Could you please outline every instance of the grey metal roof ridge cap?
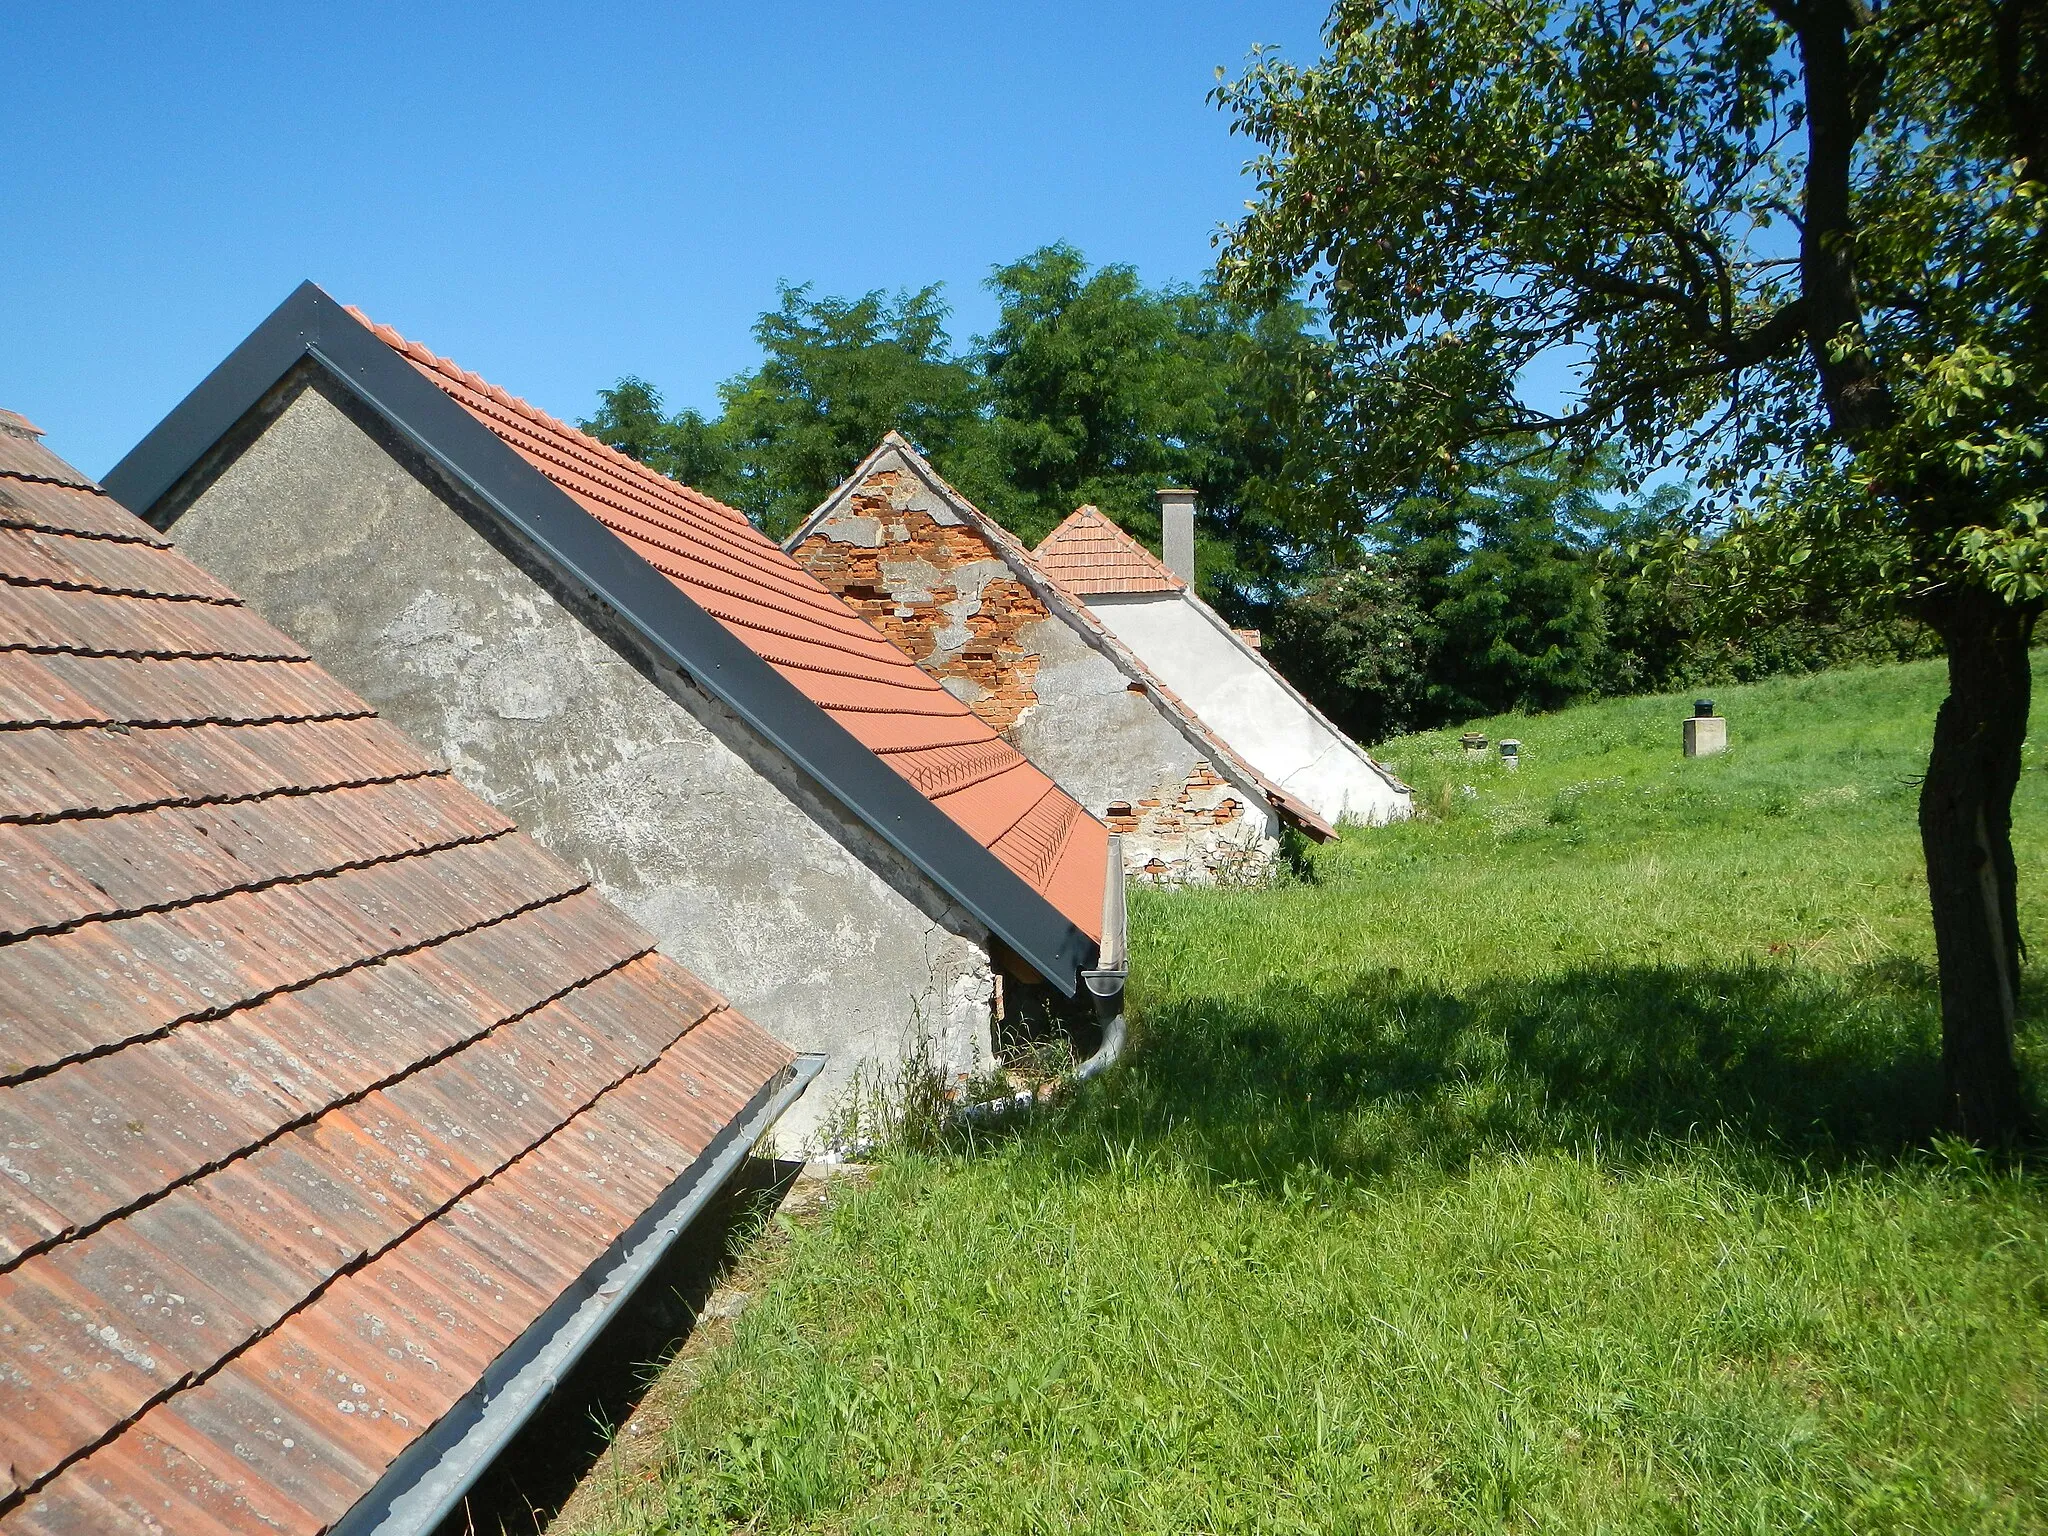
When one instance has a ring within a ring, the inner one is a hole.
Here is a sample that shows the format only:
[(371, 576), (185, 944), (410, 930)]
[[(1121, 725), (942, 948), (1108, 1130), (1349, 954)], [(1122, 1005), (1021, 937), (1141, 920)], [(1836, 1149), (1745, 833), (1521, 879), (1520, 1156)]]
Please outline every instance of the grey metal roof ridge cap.
[(105, 483), (117, 500), (148, 521), (148, 514), (295, 364), (310, 356), (596, 600), (614, 611), (663, 656), (721, 700), (887, 843), (966, 909), (1063, 995), (1073, 996), (1096, 945), (1044, 897), (765, 661), (353, 315), (310, 281), (303, 283), (114, 468)]

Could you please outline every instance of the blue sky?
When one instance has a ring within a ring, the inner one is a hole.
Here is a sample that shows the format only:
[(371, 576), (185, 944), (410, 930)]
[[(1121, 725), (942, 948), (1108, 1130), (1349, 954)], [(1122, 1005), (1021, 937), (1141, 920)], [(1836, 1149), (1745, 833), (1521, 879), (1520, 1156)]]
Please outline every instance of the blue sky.
[(11, 63), (0, 106), (0, 206), (9, 211), (0, 279), (0, 402), (45, 427), (50, 445), (91, 473), (104, 473), (304, 277), (549, 411), (574, 419), (621, 372), (644, 373), (677, 404), (713, 405), (715, 383), (754, 361), (749, 328), (783, 278), (841, 294), (945, 280), (961, 338), (993, 318), (979, 283), (992, 265), (1063, 238), (1097, 261), (1131, 262), (1149, 282), (1196, 278), (1212, 260), (1211, 233), (1241, 207), (1247, 146), (1204, 99), (1219, 64), (1236, 70), (1255, 41), (1311, 58), (1327, 6), (1295, 0), (1192, 0), (1107, 6), (758, 3), (746, 6), (106, 6), (0, 1), (0, 55)]

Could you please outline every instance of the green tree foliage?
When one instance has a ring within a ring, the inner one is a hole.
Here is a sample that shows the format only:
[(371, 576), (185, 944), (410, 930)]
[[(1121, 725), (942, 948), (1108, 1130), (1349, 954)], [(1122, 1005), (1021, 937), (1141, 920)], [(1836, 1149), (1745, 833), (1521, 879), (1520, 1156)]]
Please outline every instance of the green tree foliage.
[(1277, 605), (1269, 654), (1351, 731), (1370, 742), (1394, 733), (1513, 710), (1549, 710), (1605, 690), (1609, 660), (1598, 556), (1615, 518), (1602, 498), (1607, 480), (1556, 458), (1489, 466), (1463, 465), (1392, 505), (1362, 562), (1309, 582)]
[(1382, 516), (1365, 555), (1292, 585), (1267, 618), (1267, 655), (1351, 734), (1368, 743), (1483, 715), (1550, 710), (1590, 697), (1708, 688), (1839, 666), (1919, 658), (1935, 653), (1934, 634), (1911, 618), (1789, 612), (1736, 633), (1717, 626), (1700, 595), (1705, 582), (1694, 572), (1672, 580), (1663, 544), (1694, 505), (1689, 488), (1669, 483), (1624, 496), (1609, 465), (1580, 466), (1557, 454), (1533, 460), (1511, 456), (1435, 478), (1448, 486), (1399, 499)]
[(599, 391), (599, 410), (580, 426), (612, 447), (685, 484), (730, 502), (741, 494), (738, 462), (720, 422), (708, 420), (698, 411), (687, 408), (665, 416), (660, 393), (649, 381), (631, 375), (621, 378), (613, 388)]
[(1164, 485), (1188, 485), (1202, 494), (1197, 561), (1206, 589), (1240, 611), (1334, 522), (1324, 508), (1327, 421), (1313, 405), (1315, 382), (1328, 367), (1327, 345), (1306, 308), (1284, 295), (1259, 308), (1227, 304), (1212, 287), (1146, 288), (1128, 265), (1094, 268), (1070, 245), (1053, 245), (996, 270), (988, 282), (1000, 305), (998, 325), (978, 346), (978, 362), (987, 383), (997, 476), (988, 496), (1005, 524), (1033, 543), (1079, 505), (1091, 502), (1156, 548), (1160, 528), (1152, 491)]
[[(1341, 0), (1327, 24), (1328, 57), (1304, 69), (1266, 54), (1217, 94), (1259, 148), (1257, 202), (1232, 233), (1221, 265), (1229, 291), (1250, 302), (1308, 281), (1327, 303), (1355, 410), (1377, 427), (1348, 466), (1368, 489), (1407, 485), (1475, 443), (1539, 439), (1586, 454), (1614, 444), (1633, 473), (1675, 462), (1721, 499), (1715, 559), (1674, 573), (1708, 575), (1725, 624), (1812, 604), (1811, 593), (1916, 617), (1940, 635), (1951, 661), (1951, 695), (1939, 718), (1920, 810), (1943, 992), (1946, 1079), (1957, 1128), (1992, 1141), (2017, 1135), (2025, 1113), (2012, 1044), (2020, 954), (2009, 812), (2026, 729), (2030, 638), (2048, 586), (2048, 307), (2048, 0), (1536, 0)], [(1547, 404), (1521, 387), (1531, 362), (1563, 354), (1579, 365), (1571, 398)]]
[(1200, 560), (1205, 588), (1234, 613), (1247, 614), (1316, 547), (1346, 530), (1325, 465), (1332, 451), (1321, 406), (1330, 353), (1307, 307), (1285, 300), (1259, 308), (1226, 304), (1212, 288), (1146, 287), (1129, 266), (1091, 267), (1073, 247), (1054, 244), (995, 270), (988, 282), (1000, 309), (992, 334), (957, 352), (945, 328), (947, 312), (937, 288), (843, 300), (789, 285), (755, 327), (762, 365), (721, 385), (722, 414), (713, 421), (687, 410), (667, 417), (654, 387), (631, 375), (600, 395), (600, 410), (582, 425), (613, 446), (739, 507), (773, 536), (791, 530), (893, 428), (913, 440), (962, 490), (1028, 542), (1035, 542), (1079, 505), (1092, 502), (1156, 548), (1159, 532), (1154, 490), (1175, 483), (1201, 492)]
[(1718, 547), (1686, 548), (1691, 509), (1687, 495), (1667, 486), (1640, 504), (1624, 508), (1601, 555), (1601, 588), (1608, 628), (1608, 650), (1602, 692), (1617, 694), (1705, 689), (1721, 685), (1753, 683), (1782, 674), (1928, 658), (1940, 653), (1939, 637), (1927, 626), (1903, 613), (1863, 611), (1863, 605), (1824, 592), (1819, 605), (1779, 604), (1741, 628), (1729, 625), (1717, 599), (1721, 585), (1710, 569), (1723, 552)]
[(1617, 547), (1616, 532), (1654, 514), (1671, 496), (1615, 504), (1613, 475), (1604, 465), (1578, 466), (1558, 454), (1535, 458), (1494, 454), (1432, 477), (1429, 485), (1393, 503), (1371, 535), (1372, 550), (1359, 564), (1312, 579), (1282, 601), (1274, 614), (1269, 655), (1353, 733), (1370, 742), (1397, 732), (1514, 710), (1550, 710), (1586, 696), (1626, 691), (1631, 658), (1611, 646), (1602, 556)]
[(1439, 721), (1496, 713), (1512, 708), (1550, 710), (1598, 691), (1606, 632), (1596, 584), (1596, 556), (1608, 522), (1596, 477), (1558, 461), (1506, 465), (1491, 473), (1469, 468), (1453, 496), (1411, 498), (1395, 510), (1396, 527), (1404, 524), (1406, 557), (1417, 572), (1425, 619), (1417, 638), (1432, 659), (1426, 699)]
[(664, 417), (659, 393), (634, 375), (600, 393), (600, 410), (581, 425), (608, 444), (673, 477), (739, 507), (772, 537), (787, 533), (893, 427), (942, 457), (981, 452), (985, 437), (974, 363), (954, 355), (945, 326), (947, 311), (936, 285), (891, 296), (875, 291), (856, 299), (813, 296), (809, 285), (779, 287), (779, 307), (760, 316), (753, 332), (765, 355), (760, 367), (721, 385), (722, 416), (712, 421), (689, 409)]
[(955, 356), (944, 322), (948, 313), (937, 284), (889, 298), (874, 292), (855, 299), (813, 296), (809, 286), (782, 285), (780, 306), (759, 318), (754, 333), (766, 356), (759, 370), (722, 385), (722, 431), (738, 457), (743, 490), (737, 503), (773, 537), (789, 532), (893, 427), (942, 459), (965, 439), (978, 440), (981, 427), (977, 382), (971, 362)]
[(1393, 554), (1368, 554), (1352, 565), (1308, 579), (1276, 606), (1265, 631), (1264, 654), (1349, 734), (1363, 743), (1374, 744), (1433, 721), (1428, 699), (1427, 658), (1417, 641), (1425, 619), (1414, 570)]

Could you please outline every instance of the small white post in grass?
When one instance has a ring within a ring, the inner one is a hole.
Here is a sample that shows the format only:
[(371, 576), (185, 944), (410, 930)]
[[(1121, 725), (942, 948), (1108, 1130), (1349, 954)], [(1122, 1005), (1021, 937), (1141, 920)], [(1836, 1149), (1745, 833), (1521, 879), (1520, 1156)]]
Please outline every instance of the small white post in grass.
[(1716, 714), (1713, 700), (1702, 698), (1695, 701), (1694, 715), (1682, 722), (1683, 755), (1688, 758), (1719, 754), (1727, 749), (1727, 721)]

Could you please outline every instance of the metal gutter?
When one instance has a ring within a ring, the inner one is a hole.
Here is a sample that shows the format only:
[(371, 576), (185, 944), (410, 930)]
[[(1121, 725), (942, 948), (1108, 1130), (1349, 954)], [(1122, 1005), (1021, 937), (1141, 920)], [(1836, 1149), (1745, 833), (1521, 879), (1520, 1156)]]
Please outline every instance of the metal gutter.
[(1096, 1052), (1070, 1072), (1036, 1088), (1020, 1090), (1012, 1096), (959, 1106), (958, 1116), (971, 1122), (989, 1122), (1040, 1107), (1075, 1084), (1096, 1077), (1121, 1060), (1127, 1041), (1124, 997), (1127, 978), (1127, 882), (1123, 874), (1120, 834), (1111, 834), (1103, 903), (1103, 943), (1098, 967), (1081, 972), (1083, 984), (1095, 1007), (1103, 1038)]
[(612, 612), (663, 661), (711, 693), (969, 912), (1062, 995), (1072, 997), (1097, 946), (1038, 892), (848, 732), (845, 728), (316, 285), (306, 281), (106, 476), (103, 487), (122, 504), (162, 530), (175, 523), (177, 507), (159, 508), (266, 394), (309, 357), (513, 532), (576, 591)]
[(822, 1069), (824, 1055), (800, 1055), (786, 1081), (765, 1085), (741, 1117), (727, 1126), (692, 1167), (486, 1371), (484, 1377), (441, 1420), (403, 1452), (374, 1487), (329, 1529), (333, 1536), (430, 1536), (543, 1404), (702, 1209), (723, 1188), (759, 1140)]
[(1127, 886), (1121, 849), (1121, 834), (1110, 834), (1103, 903), (1103, 936), (1096, 967), (1082, 971), (1082, 980), (1102, 1022), (1103, 1038), (1098, 1050), (1071, 1074), (1076, 1081), (1085, 1081), (1110, 1068), (1121, 1058), (1126, 1042), (1124, 996), (1128, 970), (1127, 941)]

